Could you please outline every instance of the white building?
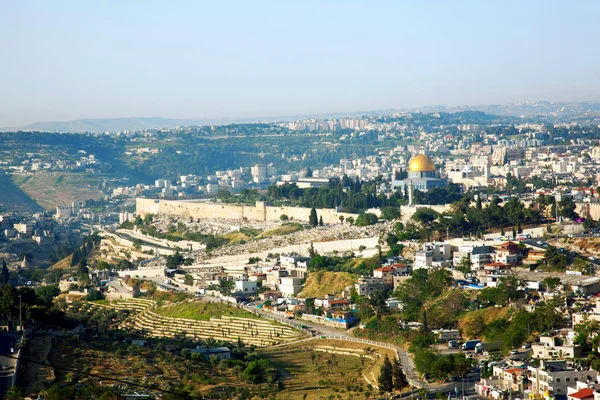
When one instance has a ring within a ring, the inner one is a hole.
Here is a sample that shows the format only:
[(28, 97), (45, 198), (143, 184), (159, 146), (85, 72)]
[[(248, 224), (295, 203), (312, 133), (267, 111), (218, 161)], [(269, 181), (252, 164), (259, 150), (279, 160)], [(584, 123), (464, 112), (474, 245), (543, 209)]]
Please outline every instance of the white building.
[(567, 368), (566, 361), (548, 361), (542, 360), (540, 367), (528, 366), (528, 370), (531, 371), (530, 384), (531, 382), (531, 390), (533, 394), (542, 394), (546, 392), (556, 395), (567, 396), (567, 387), (574, 386), (579, 382), (595, 382), (597, 379), (597, 371), (592, 370)]
[(63, 205), (60, 206), (58, 206), (57, 205), (55, 218), (60, 219), (65, 219), (71, 217), (72, 213), (72, 207)]
[(282, 277), (278, 286), (278, 290), (286, 297), (292, 297), (296, 295), (302, 291), (302, 279), (294, 277)]
[(384, 284), (382, 278), (368, 277), (360, 277), (355, 285), (355, 289), (360, 296), (365, 296), (370, 297), (376, 292), (384, 289)]
[(235, 292), (238, 293), (246, 295), (255, 295), (257, 292), (257, 282), (255, 281), (236, 280), (235, 283)]

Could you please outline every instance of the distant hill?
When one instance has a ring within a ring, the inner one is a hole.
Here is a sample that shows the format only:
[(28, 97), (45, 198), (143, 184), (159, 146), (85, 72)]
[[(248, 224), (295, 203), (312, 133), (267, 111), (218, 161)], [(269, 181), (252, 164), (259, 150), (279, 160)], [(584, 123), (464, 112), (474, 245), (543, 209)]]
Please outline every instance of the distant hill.
[(490, 114), (505, 116), (514, 116), (528, 118), (536, 118), (556, 122), (567, 122), (594, 123), (600, 120), (600, 102), (560, 102), (537, 101), (533, 102), (528, 102), (488, 105), (446, 107), (442, 105), (422, 107), (410, 111), (418, 111), (426, 113), (440, 111), (451, 113), (461, 111), (480, 111)]
[(95, 133), (110, 132), (118, 132), (126, 130), (131, 131), (146, 129), (175, 128), (175, 126), (182, 125), (202, 126), (207, 125), (223, 125), (239, 123), (268, 122), (294, 120), (310, 118), (355, 117), (366, 115), (373, 115), (381, 113), (390, 113), (381, 111), (370, 111), (368, 112), (353, 112), (334, 114), (335, 113), (255, 118), (234, 118), (212, 119), (174, 119), (155, 117), (125, 118), (81, 119), (82, 120), (62, 121), (38, 122), (32, 124), (21, 126), (0, 128), (0, 132), (23, 131), (65, 132), (91, 132)]
[[(55, 122), (39, 122), (23, 126), (10, 128), (2, 128), (0, 131), (38, 131), (61, 132), (92, 132), (99, 133), (108, 131), (111, 132), (117, 132), (127, 130), (133, 131), (142, 129), (161, 128), (173, 128), (178, 125), (204, 125), (214, 123), (217, 121), (186, 119), (171, 119), (165, 118), (152, 117), (148, 118), (118, 118), (96, 119), (85, 119), (69, 121)], [(229, 123), (222, 121), (220, 123)]]
[(10, 211), (20, 211), (39, 212), (44, 210), (40, 205), (33, 200), (24, 192), (11, 180), (11, 176), (3, 173), (0, 177), (0, 207), (5, 210)]
[(322, 119), (382, 115), (388, 115), (398, 112), (419, 112), (428, 113), (437, 112), (480, 111), (490, 114), (502, 116), (514, 116), (553, 122), (575, 122), (593, 124), (600, 122), (600, 102), (595, 101), (579, 102), (563, 102), (535, 101), (517, 103), (482, 105), (470, 105), (454, 106), (434, 105), (421, 107), (350, 112), (302, 114), (286, 116), (245, 118), (199, 119), (177, 119), (154, 117), (85, 119), (66, 121), (37, 122), (32, 124), (21, 126), (0, 128), (0, 132), (15, 131), (79, 132), (89, 132), (98, 133), (107, 132), (132, 131), (146, 129), (174, 128), (179, 125), (193, 125), (197, 126), (212, 125), (222, 125), (240, 123), (287, 121), (314, 118)]

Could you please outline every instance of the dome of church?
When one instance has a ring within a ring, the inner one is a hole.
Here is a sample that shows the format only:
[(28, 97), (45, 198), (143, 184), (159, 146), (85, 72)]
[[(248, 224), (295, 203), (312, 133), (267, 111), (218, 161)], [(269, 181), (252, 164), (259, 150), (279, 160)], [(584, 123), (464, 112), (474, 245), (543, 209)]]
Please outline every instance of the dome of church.
[(304, 168), (306, 169), (302, 169), (299, 173), (299, 178), (302, 179), (307, 178), (311, 178), (313, 175), (313, 173), (311, 169), (309, 168)]
[(433, 162), (430, 158), (423, 154), (419, 154), (410, 161), (408, 165), (408, 170), (412, 172), (422, 172), (435, 171), (435, 166)]

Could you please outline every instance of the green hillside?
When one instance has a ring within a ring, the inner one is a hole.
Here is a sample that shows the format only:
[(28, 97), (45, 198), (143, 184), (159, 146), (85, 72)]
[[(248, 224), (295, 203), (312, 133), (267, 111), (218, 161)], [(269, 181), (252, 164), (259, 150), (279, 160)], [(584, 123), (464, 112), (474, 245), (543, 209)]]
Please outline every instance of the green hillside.
[(4, 210), (11, 211), (25, 211), (36, 212), (43, 211), (43, 208), (18, 187), (14, 183), (11, 179), (10, 175), (0, 175), (0, 205)]
[(320, 271), (318, 272), (310, 273), (303, 290), (299, 295), (301, 297), (307, 298), (311, 297), (322, 298), (329, 294), (339, 295), (345, 288), (356, 283), (357, 277), (351, 273), (345, 272), (340, 272)]
[(82, 202), (89, 199), (98, 199), (103, 197), (103, 193), (98, 189), (102, 176), (81, 173), (39, 172), (34, 175), (16, 174), (12, 175), (12, 180), (17, 187), (36, 201), (47, 210), (51, 210), (60, 205), (69, 204), (73, 201), (77, 200)]

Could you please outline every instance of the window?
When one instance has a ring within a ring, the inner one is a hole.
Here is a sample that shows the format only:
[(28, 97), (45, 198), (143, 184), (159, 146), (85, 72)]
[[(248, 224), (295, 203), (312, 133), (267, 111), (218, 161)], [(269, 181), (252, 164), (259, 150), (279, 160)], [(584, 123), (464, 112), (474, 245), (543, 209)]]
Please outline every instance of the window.
[(570, 378), (566, 378), (566, 382), (570, 382)]
[(556, 382), (560, 382), (560, 378), (558, 378), (557, 377)]

